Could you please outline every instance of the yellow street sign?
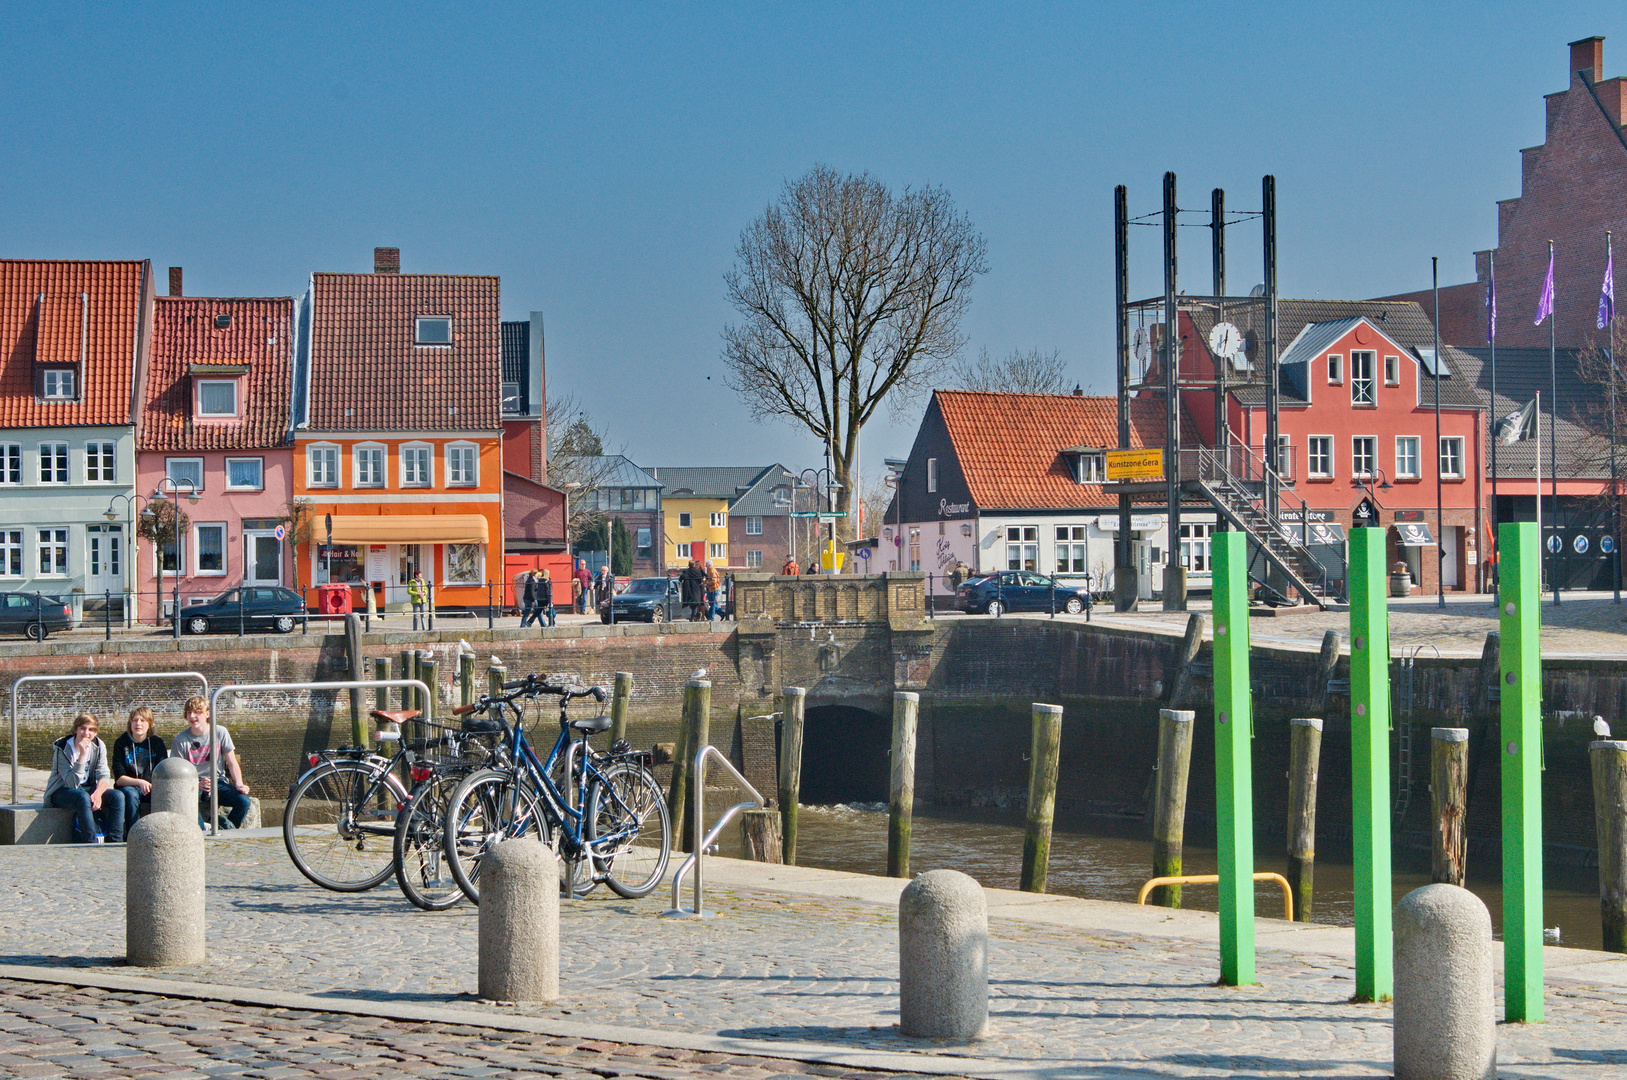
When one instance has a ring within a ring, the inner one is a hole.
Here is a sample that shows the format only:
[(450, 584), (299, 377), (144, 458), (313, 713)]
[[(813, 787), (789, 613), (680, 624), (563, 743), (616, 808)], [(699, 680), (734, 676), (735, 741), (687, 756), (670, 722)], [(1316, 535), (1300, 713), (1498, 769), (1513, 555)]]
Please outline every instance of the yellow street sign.
[(1163, 478), (1164, 474), (1163, 452), (1161, 448), (1144, 449), (1107, 450), (1105, 454), (1106, 478), (1111, 481)]

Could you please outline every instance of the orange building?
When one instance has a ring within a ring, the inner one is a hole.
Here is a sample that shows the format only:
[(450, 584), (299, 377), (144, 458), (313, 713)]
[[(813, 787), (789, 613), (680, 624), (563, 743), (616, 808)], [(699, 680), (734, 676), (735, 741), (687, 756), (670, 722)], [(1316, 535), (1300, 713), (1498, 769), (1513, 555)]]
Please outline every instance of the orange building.
[(502, 573), (503, 499), (499, 285), (497, 277), (400, 273), (396, 249), (376, 249), (374, 274), (313, 274), (299, 314), (303, 330), (295, 379), (293, 494), (299, 514), (296, 574), (306, 583), (350, 583), (356, 606), (365, 605), (365, 585), (371, 585), (381, 606), (404, 606), (415, 574), (433, 587), (436, 606), (484, 608), (490, 582), (499, 582)]

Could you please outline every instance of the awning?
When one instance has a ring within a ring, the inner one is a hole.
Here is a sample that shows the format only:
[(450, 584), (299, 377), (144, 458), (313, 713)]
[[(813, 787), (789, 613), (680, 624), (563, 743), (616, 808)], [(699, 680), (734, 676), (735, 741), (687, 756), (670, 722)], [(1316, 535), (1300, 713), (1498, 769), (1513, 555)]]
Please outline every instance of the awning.
[(1307, 538), (1306, 525), (1298, 522), (1289, 522), (1284, 526), (1293, 538), (1310, 546), (1343, 546), (1346, 542), (1346, 535), (1342, 526), (1334, 522), (1312, 522), (1309, 527), (1309, 534)]
[(1394, 527), (1398, 530), (1400, 544), (1404, 546), (1431, 546), (1435, 544), (1435, 540), (1431, 533), (1427, 523), (1396, 523)]
[[(465, 544), (488, 544), (488, 523), (485, 516), (476, 514), (450, 514), (446, 515), (418, 515), (332, 516), (332, 544), (448, 543)], [(318, 541), (325, 538), (325, 521), (319, 516), (313, 523), (313, 531)]]

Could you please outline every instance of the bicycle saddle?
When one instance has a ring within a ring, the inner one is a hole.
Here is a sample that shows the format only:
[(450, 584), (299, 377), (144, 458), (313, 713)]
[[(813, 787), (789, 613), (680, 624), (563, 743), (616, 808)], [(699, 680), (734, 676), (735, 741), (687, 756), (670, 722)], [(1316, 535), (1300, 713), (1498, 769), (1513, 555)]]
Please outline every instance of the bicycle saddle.
[(474, 734), (489, 734), (501, 732), (503, 728), (501, 722), (494, 718), (479, 716), (467, 716), (462, 722), (462, 730), (467, 733)]
[(599, 716), (570, 720), (570, 727), (575, 730), (590, 733), (604, 732), (612, 726), (612, 718), (608, 715), (599, 715)]
[(374, 709), (369, 713), (371, 717), (381, 722), (395, 724), (401, 724), (416, 718), (420, 715), (420, 711), (415, 709), (388, 710)]

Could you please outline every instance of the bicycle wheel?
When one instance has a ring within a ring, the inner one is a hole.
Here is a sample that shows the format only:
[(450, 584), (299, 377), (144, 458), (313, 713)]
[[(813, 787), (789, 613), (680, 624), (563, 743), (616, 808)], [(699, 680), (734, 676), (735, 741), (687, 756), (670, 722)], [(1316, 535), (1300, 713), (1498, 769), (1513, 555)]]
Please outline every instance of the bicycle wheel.
[(407, 797), (393, 777), (367, 762), (339, 759), (310, 770), (297, 781), (286, 806), (282, 822), (285, 846), (296, 868), (312, 882), (333, 891), (358, 892), (371, 889), (389, 878), (394, 870), (390, 840), (399, 803)]
[(443, 852), (446, 863), (463, 894), (475, 903), (479, 903), (478, 875), (481, 857), (499, 842), (529, 836), (548, 845), (552, 831), (534, 796), (507, 771), (482, 770), (464, 777), (449, 800), (443, 828)]
[(645, 768), (627, 762), (608, 766), (590, 788), (586, 826), (593, 858), (611, 889), (624, 898), (635, 899), (648, 895), (657, 885), (667, 865), (671, 848), (671, 825), (666, 802), (654, 777)]
[(421, 909), (435, 911), (450, 908), (464, 899), (464, 893), (451, 873), (444, 855), (444, 815), (453, 792), (466, 772), (435, 772), (415, 786), (410, 799), (398, 816), (394, 835), (393, 862), (398, 883), (406, 899)]

